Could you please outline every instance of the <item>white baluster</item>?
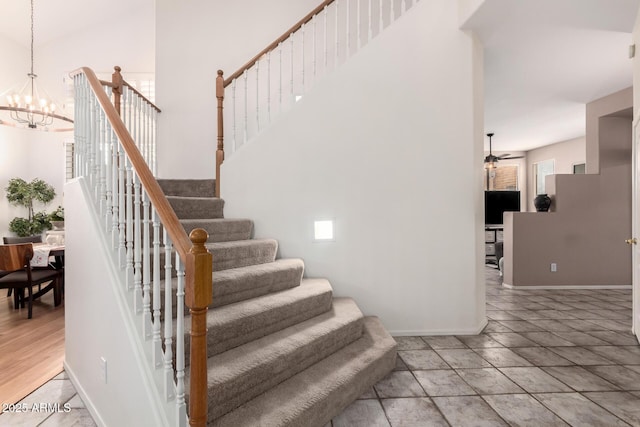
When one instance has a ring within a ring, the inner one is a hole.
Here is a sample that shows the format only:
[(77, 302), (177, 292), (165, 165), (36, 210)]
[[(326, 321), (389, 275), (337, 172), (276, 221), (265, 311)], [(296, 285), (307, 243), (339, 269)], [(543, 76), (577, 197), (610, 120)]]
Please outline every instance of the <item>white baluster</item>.
[(119, 235), (119, 230), (118, 226), (119, 222), (120, 197), (119, 188), (118, 146), (118, 141), (112, 129), (112, 182), (113, 196), (112, 223), (111, 236), (112, 248), (117, 251), (118, 247)]
[(314, 82), (315, 80), (316, 74), (316, 70), (317, 64), (316, 66), (317, 58), (316, 52), (317, 50), (317, 35), (316, 37), (317, 29), (317, 18), (316, 20), (317, 15), (315, 15), (312, 20), (313, 26), (313, 31), (312, 36), (313, 34), (312, 51), (313, 49), (312, 56), (313, 80)]
[(125, 162), (126, 164), (124, 150), (120, 142), (118, 140), (118, 159), (119, 193), (119, 206), (118, 229), (118, 247), (119, 253), (118, 258), (120, 269), (126, 269), (126, 190), (126, 171)]
[(134, 260), (133, 211), (133, 193), (134, 189), (132, 168), (129, 159), (125, 157), (126, 179), (126, 221), (124, 227), (126, 234), (126, 282), (128, 291), (134, 289)]
[(133, 202), (133, 229), (134, 273), (134, 308), (137, 314), (143, 313), (142, 292), (142, 257), (141, 253), (142, 239), (141, 203), (141, 195), (139, 178), (135, 172), (133, 178), (134, 197)]
[(334, 37), (335, 41), (334, 58), (334, 69), (336, 69), (338, 65), (340, 44), (339, 41), (339, 0), (335, 0), (334, 4), (335, 4), (334, 11), (335, 9), (335, 14)]
[(237, 126), (236, 103), (236, 87), (237, 79), (232, 80), (232, 118), (233, 124), (232, 135), (232, 152), (236, 151), (237, 130)]
[(112, 227), (113, 217), (113, 168), (112, 164), (113, 158), (113, 132), (111, 124), (107, 122), (106, 136), (105, 165), (105, 203), (106, 207), (104, 227), (107, 234), (110, 235)]
[(289, 38), (290, 40), (290, 68), (291, 73), (290, 86), (291, 98), (291, 102), (294, 102), (294, 33), (291, 33)]
[(151, 339), (153, 332), (152, 328), (151, 297), (151, 256), (150, 252), (151, 248), (150, 227), (149, 199), (147, 193), (143, 187), (142, 191), (143, 223), (142, 260), (143, 300), (143, 334), (145, 339)]
[(373, 16), (372, 9), (373, 5), (372, 4), (372, 0), (369, 0), (368, 3), (368, 42), (370, 42), (373, 37), (373, 29), (372, 14)]
[(173, 318), (173, 303), (172, 298), (173, 294), (172, 285), (172, 243), (170, 238), (166, 229), (164, 229), (163, 235), (165, 255), (165, 279), (164, 328), (164, 388), (166, 401), (171, 401), (175, 396), (175, 384), (173, 378), (173, 330), (172, 326)]
[(383, 10), (383, 0), (378, 0), (379, 8), (379, 30), (378, 34), (380, 34), (382, 31), (384, 27)]
[(244, 84), (244, 143), (246, 143), (248, 139), (248, 89), (247, 70), (245, 70), (243, 74)]
[(328, 6), (325, 6), (323, 10), (324, 27), (323, 32), (323, 51), (324, 49), (323, 57), (324, 71), (326, 74), (328, 62)]
[(259, 105), (260, 107), (259, 94), (259, 88), (260, 84), (259, 79), (259, 70), (260, 60), (259, 60), (255, 62), (256, 76), (256, 87), (255, 91), (256, 95), (256, 105), (255, 109), (256, 113), (256, 127), (258, 133), (260, 130), (260, 110)]
[(106, 214), (106, 169), (105, 158), (106, 136), (107, 118), (102, 108), (99, 108), (99, 137), (97, 143), (98, 152), (97, 153), (97, 164), (98, 182), (96, 198), (98, 201), (98, 211), (101, 219), (105, 218)]
[(267, 110), (267, 124), (271, 124), (271, 52), (270, 50), (267, 54)]
[(301, 43), (301, 84), (302, 86), (301, 93), (305, 93), (305, 37), (305, 30), (306, 26), (304, 23), (301, 28), (301, 38), (302, 36)]
[(360, 0), (356, 0), (356, 21), (357, 29), (356, 27), (357, 39), (357, 45), (358, 51), (362, 45), (361, 36), (361, 2)]
[[(160, 231), (161, 225), (155, 208), (152, 205), (153, 243), (153, 336), (152, 359), (154, 367), (158, 368), (162, 366), (163, 361), (162, 352), (162, 347), (161, 326), (162, 322), (161, 315), (161, 277), (160, 254)], [(166, 282), (171, 283), (170, 276)]]
[(177, 282), (177, 290), (176, 337), (176, 402), (178, 413), (178, 419), (186, 419), (185, 386), (184, 380), (185, 374), (185, 357), (184, 342), (185, 338), (184, 331), (184, 323), (185, 319), (184, 314), (184, 266), (177, 253), (176, 254)]
[(346, 54), (345, 59), (348, 59), (350, 55), (351, 42), (350, 37), (351, 39), (350, 7), (350, 2), (351, 1), (347, 0), (346, 5)]
[(282, 65), (282, 43), (281, 41), (278, 45), (279, 59), (279, 87), (278, 92), (279, 102), (278, 113), (281, 113), (282, 111), (283, 80)]

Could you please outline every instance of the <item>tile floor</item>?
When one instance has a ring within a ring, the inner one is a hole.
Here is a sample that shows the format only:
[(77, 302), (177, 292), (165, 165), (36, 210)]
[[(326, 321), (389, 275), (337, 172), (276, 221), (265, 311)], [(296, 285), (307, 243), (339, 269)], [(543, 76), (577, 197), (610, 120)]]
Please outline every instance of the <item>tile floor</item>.
[[(502, 287), (496, 270), (487, 266), (487, 315), (490, 323), (479, 336), (444, 336), (398, 337), (397, 368), (324, 427), (430, 426), (640, 426), (640, 346), (631, 331), (631, 290), (510, 290)], [(0, 426), (95, 426), (93, 421), (63, 372), (23, 400), (27, 404), (48, 402), (61, 404), (59, 412), (6, 413), (0, 416)]]

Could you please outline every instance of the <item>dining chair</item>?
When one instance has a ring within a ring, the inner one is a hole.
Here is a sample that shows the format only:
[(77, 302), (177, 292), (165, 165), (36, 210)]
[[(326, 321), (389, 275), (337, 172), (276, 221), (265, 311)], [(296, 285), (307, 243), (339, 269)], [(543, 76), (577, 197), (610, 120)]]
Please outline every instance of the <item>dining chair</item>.
[[(32, 242), (20, 244), (0, 245), (0, 270), (8, 273), (0, 278), (0, 288), (15, 289), (14, 300), (14, 309), (18, 309), (19, 305), (24, 308), (25, 302), (25, 297), (24, 292), (26, 288), (28, 295), (28, 319), (32, 319), (32, 311), (33, 301), (50, 291), (53, 290), (54, 294), (54, 305), (57, 306), (61, 303), (61, 295), (60, 284), (61, 272), (57, 270), (45, 269), (31, 269), (30, 261), (34, 255)], [(33, 293), (33, 286), (38, 285), (43, 285), (48, 282), (47, 286), (42, 286), (37, 292)]]
[[(32, 235), (34, 236), (20, 237), (13, 237), (11, 236), (7, 237), (3, 237), (3, 243), (5, 244), (32, 243), (42, 243), (42, 235)], [(9, 288), (7, 292), (7, 297), (10, 297), (12, 294), (12, 288)], [(0, 277), (6, 274), (2, 271), (0, 271)]]

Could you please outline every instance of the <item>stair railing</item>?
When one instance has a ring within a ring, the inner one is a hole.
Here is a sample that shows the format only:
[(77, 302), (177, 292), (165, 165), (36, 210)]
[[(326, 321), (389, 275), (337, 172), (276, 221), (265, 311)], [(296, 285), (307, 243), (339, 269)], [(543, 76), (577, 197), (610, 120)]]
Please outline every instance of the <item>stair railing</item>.
[[(231, 155), (273, 121), (277, 115), (289, 110), (307, 93), (316, 81), (338, 67), (412, 7), (419, 0), (325, 0), (318, 6), (231, 75), (225, 79), (222, 70), (218, 70), (216, 85), (216, 95), (218, 102), (217, 120), (218, 124), (216, 162), (216, 193), (220, 198), (220, 169), (225, 157), (224, 128), (230, 129), (230, 146), (226, 146), (227, 154)], [(228, 109), (224, 107), (225, 90), (230, 86), (231, 105)]]
[[(146, 347), (149, 363), (170, 425), (184, 426), (187, 422), (185, 379), (184, 305), (190, 309), (191, 321), (189, 415), (188, 420), (191, 426), (205, 426), (207, 417), (207, 375), (206, 314), (212, 299), (212, 257), (204, 245), (208, 237), (206, 230), (196, 229), (188, 236), (156, 180), (147, 159), (155, 153), (155, 124), (144, 124), (150, 109), (155, 115), (159, 110), (124, 82), (100, 82), (90, 68), (81, 68), (73, 73), (75, 92), (75, 135), (77, 176), (84, 176), (91, 191), (94, 205), (101, 222), (102, 233), (110, 244), (112, 261), (121, 274), (122, 292), (129, 304), (133, 321), (137, 324), (141, 342)], [(110, 100), (113, 96), (116, 105), (122, 104), (122, 116)], [(140, 136), (144, 143), (136, 143), (132, 135)], [(177, 277), (176, 289), (172, 289), (173, 277)], [(164, 304), (160, 298), (164, 290)]]

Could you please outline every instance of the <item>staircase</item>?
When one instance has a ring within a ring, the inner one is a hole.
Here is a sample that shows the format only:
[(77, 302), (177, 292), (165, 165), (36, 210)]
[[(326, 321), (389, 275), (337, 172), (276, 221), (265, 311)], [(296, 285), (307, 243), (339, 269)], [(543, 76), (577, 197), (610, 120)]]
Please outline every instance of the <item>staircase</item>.
[(223, 215), (224, 200), (214, 197), (215, 180), (158, 180), (160, 185), (187, 233), (196, 228), (203, 228), (210, 234), (206, 247), (213, 254), (213, 301), (207, 314), (208, 384), (208, 426), (323, 426), (369, 388), (389, 373), (395, 365), (396, 344), (377, 318), (364, 316), (351, 298), (333, 298), (332, 287), (326, 279), (303, 277), (304, 263), (299, 259), (276, 259), (278, 244), (274, 239), (251, 239), (253, 224), (249, 219), (226, 219)]

